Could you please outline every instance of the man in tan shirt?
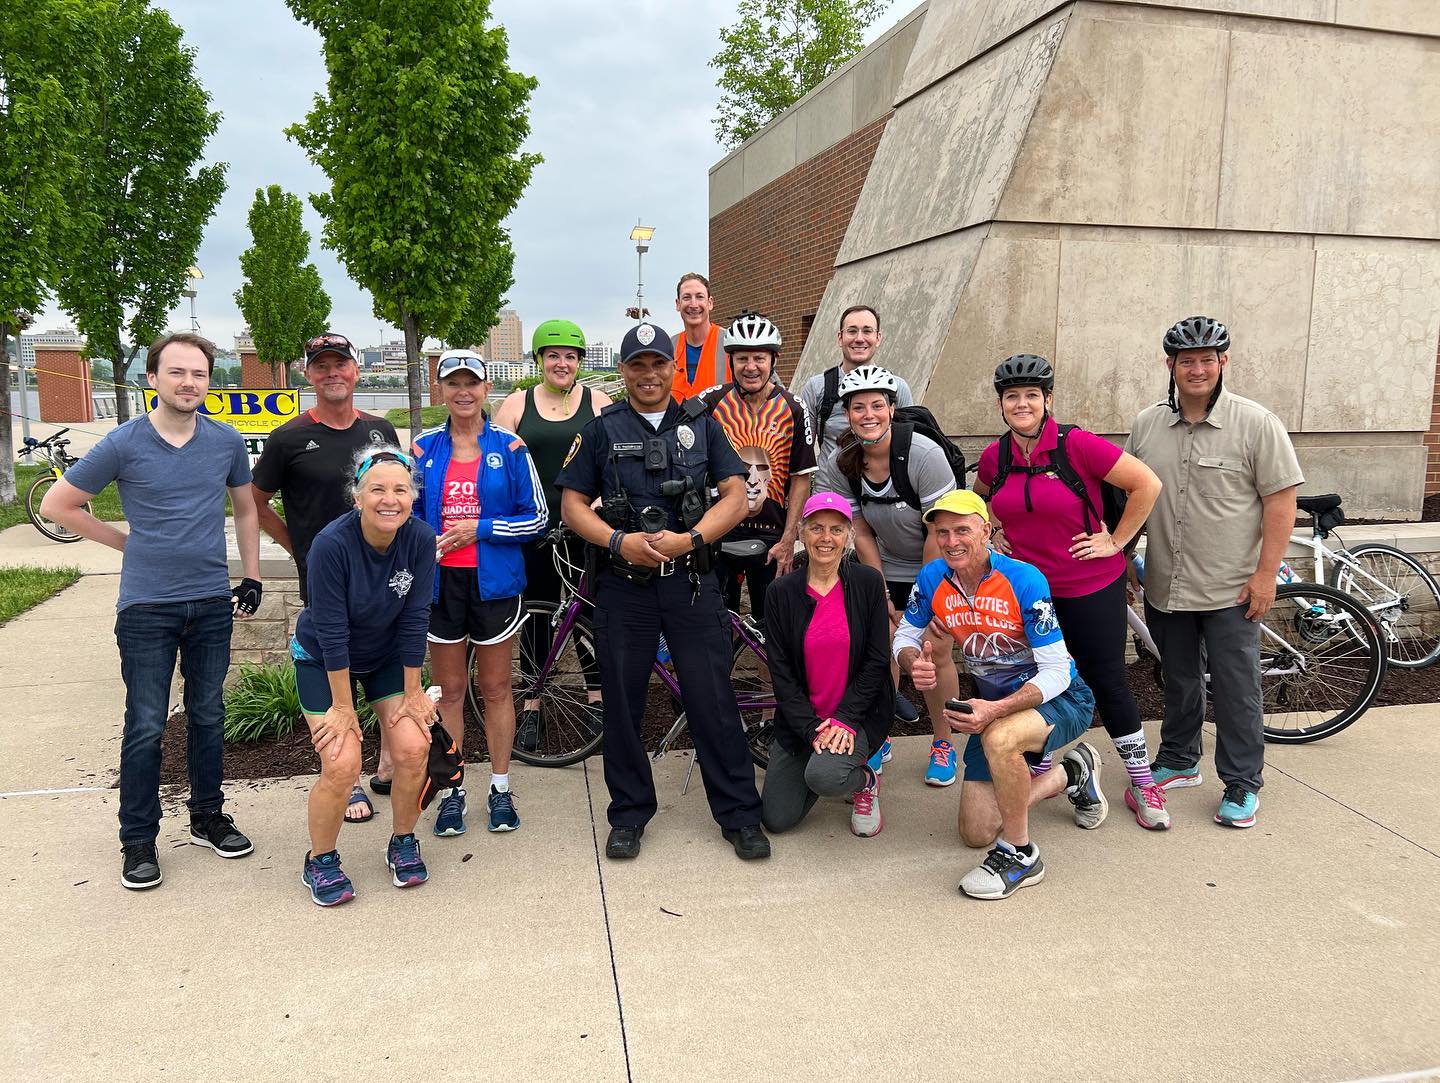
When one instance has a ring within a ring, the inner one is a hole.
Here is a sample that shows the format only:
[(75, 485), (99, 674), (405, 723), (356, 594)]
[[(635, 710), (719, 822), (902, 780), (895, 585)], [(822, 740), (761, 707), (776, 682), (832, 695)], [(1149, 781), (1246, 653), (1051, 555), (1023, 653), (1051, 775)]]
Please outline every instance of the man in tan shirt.
[(1164, 487), (1148, 521), (1145, 564), (1146, 620), (1160, 650), (1165, 679), (1165, 715), (1153, 777), (1165, 789), (1200, 786), (1201, 727), (1204, 717), (1207, 660), (1217, 728), (1215, 765), (1225, 789), (1215, 820), (1238, 829), (1254, 825), (1263, 778), (1264, 741), (1259, 664), (1259, 622), (1275, 600), (1276, 575), (1295, 521), (1297, 488), (1304, 480), (1284, 424), (1267, 409), (1222, 387), (1231, 336), (1223, 323), (1198, 315), (1179, 322), (1166, 333), (1163, 343), (1170, 375), (1169, 400), (1139, 413), (1125, 448), (1157, 473)]

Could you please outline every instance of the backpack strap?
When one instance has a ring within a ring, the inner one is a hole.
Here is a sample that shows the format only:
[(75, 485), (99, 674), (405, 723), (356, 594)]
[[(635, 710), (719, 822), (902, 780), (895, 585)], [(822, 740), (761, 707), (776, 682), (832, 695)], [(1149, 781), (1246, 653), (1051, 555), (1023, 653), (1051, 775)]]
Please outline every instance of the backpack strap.
[(1004, 483), (1013, 467), (1013, 436), (1009, 429), (999, 438), (997, 452), (997, 470), (990, 486), (990, 499), (993, 500), (995, 495)]
[(818, 441), (823, 442), (823, 435), (825, 427), (833, 411), (839, 402), (840, 369), (838, 365), (826, 370), (823, 376), (823, 388), (822, 397), (819, 405), (816, 435)]
[(1082, 503), (1085, 516), (1085, 525), (1088, 533), (1093, 533), (1096, 527), (1104, 527), (1103, 517), (1095, 508), (1086, 486), (1069, 461), (1065, 446), (1068, 433), (1078, 427), (1072, 424), (1058, 425), (1057, 444), (1050, 457), (1050, 463), (1054, 470), (1055, 476), (1071, 490)]
[(889, 454), (890, 460), (891, 481), (900, 500), (916, 510), (920, 510), (921, 500), (912, 483), (908, 471), (908, 466), (915, 426), (908, 424), (893, 424)]

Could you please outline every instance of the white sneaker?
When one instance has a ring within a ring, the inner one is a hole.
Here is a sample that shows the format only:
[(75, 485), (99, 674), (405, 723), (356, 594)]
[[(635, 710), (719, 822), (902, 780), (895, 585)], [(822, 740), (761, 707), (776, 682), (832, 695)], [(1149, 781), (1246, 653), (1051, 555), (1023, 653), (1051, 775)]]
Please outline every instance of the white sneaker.
[(966, 875), (960, 882), (959, 890), (969, 897), (986, 900), (995, 900), (1007, 898), (1020, 888), (1039, 883), (1044, 878), (1044, 867), (1037, 847), (1028, 861), (1009, 846), (997, 841), (982, 863)]
[(1141, 827), (1151, 830), (1168, 830), (1171, 826), (1171, 818), (1166, 807), (1165, 790), (1157, 784), (1142, 788), (1132, 784), (1126, 790), (1125, 803), (1134, 814), (1137, 822)]
[(866, 838), (872, 837), (880, 833), (883, 823), (878, 797), (879, 779), (877, 775), (871, 785), (854, 791), (851, 824), (852, 833), (859, 837)]

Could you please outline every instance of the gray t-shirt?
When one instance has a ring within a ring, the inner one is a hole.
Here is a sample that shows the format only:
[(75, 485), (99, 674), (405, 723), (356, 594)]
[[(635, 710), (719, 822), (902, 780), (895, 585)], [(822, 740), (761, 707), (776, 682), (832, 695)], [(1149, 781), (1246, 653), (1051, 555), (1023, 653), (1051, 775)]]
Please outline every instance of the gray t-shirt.
[(117, 611), (132, 605), (189, 601), (227, 596), (231, 593), (226, 552), (225, 515), (226, 489), (249, 484), (251, 473), (244, 441), (234, 428), (197, 414), (195, 434), (184, 446), (176, 448), (156, 432), (148, 416), (137, 417), (113, 430), (65, 474), (66, 480), (85, 493), (97, 493), (115, 481), (130, 530), (123, 556)]
[[(876, 537), (886, 580), (892, 582), (914, 582), (923, 563), (923, 549), (926, 536), (922, 513), (944, 494), (956, 488), (955, 477), (944, 452), (929, 438), (917, 432), (913, 436), (908, 464), (911, 483), (922, 502), (922, 509), (915, 509), (902, 501), (886, 502), (857, 501), (851, 482), (839, 471), (836, 452), (832, 451), (822, 462), (815, 476), (814, 491), (834, 492), (849, 500), (854, 514), (863, 518)], [(862, 478), (863, 493), (868, 498), (892, 498), (897, 495), (891, 478), (878, 487)]]
[[(814, 424), (817, 441), (817, 461), (823, 462), (825, 458), (835, 451), (838, 438), (849, 426), (842, 403), (837, 402), (828, 419), (820, 419), (819, 412), (824, 394), (824, 371), (808, 379), (802, 389), (800, 398)], [(897, 375), (897, 406), (909, 406), (914, 404), (913, 396), (907, 382)]]

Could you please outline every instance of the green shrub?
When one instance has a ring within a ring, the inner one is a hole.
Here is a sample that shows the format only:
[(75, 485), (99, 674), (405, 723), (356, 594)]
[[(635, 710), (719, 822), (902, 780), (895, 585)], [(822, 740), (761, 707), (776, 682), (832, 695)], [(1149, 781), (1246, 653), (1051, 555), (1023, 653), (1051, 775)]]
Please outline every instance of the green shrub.
[[(241, 663), (236, 679), (225, 692), (225, 737), (227, 741), (249, 742), (282, 739), (304, 724), (293, 666)], [(363, 733), (373, 732), (378, 720), (373, 708), (361, 693), (357, 700), (357, 712)], [(422, 670), (422, 687), (429, 679), (428, 663)]]

